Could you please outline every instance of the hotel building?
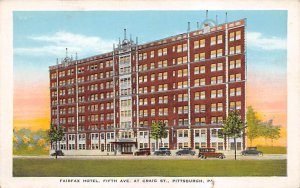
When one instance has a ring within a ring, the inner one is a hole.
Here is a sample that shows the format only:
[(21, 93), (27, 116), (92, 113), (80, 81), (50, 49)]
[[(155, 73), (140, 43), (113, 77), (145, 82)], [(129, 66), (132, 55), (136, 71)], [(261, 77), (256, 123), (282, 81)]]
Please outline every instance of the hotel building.
[[(245, 122), (246, 56), (245, 29), (246, 19), (221, 24), (217, 24), (210, 20), (204, 21), (202, 27), (190, 32), (189, 25), (187, 32), (143, 44), (126, 38), (126, 30), (122, 41), (112, 47), (111, 52), (82, 59), (72, 59), (67, 56), (55, 65), (49, 67), (51, 107), (51, 125), (63, 127), (65, 136), (58, 146), (67, 155), (109, 155), (130, 154), (140, 148), (149, 148), (153, 151), (156, 147), (167, 147), (171, 149), (212, 147), (218, 150), (230, 150), (234, 148), (233, 139), (218, 138), (218, 133), (230, 110), (236, 109), (240, 111), (241, 117)], [(152, 122), (163, 121), (168, 127), (168, 137), (161, 140), (163, 145), (156, 146), (156, 141), (149, 137)], [(237, 139), (237, 150), (245, 148), (245, 136)]]

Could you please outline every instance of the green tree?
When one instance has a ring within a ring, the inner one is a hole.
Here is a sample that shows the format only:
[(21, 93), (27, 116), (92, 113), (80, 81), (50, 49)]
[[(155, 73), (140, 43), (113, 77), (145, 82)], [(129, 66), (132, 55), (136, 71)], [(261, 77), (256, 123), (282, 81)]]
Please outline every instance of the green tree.
[(48, 132), (48, 137), (50, 141), (50, 145), (52, 146), (52, 143), (56, 142), (55, 143), (55, 154), (57, 160), (57, 152), (58, 144), (57, 146), (58, 142), (60, 142), (61, 141), (64, 135), (62, 128), (60, 126), (56, 127), (52, 125), (51, 126), (51, 127), (49, 131)]
[(235, 153), (235, 161), (236, 159), (236, 138), (238, 138), (242, 136), (242, 133), (245, 128), (244, 123), (241, 118), (239, 111), (230, 111), (228, 116), (225, 121), (222, 127), (224, 127), (223, 128), (222, 132), (224, 136), (225, 135), (234, 139)]
[(276, 141), (279, 137), (280, 139), (280, 126), (274, 126), (273, 124), (273, 120), (270, 120), (266, 122), (261, 126), (261, 136), (265, 138), (266, 139), (271, 139), (271, 144), (273, 147), (273, 142), (275, 138)]
[(161, 144), (162, 146), (162, 139), (167, 137), (168, 135), (167, 128), (166, 124), (160, 121), (158, 122), (153, 122), (151, 125), (151, 138), (155, 139), (156, 141), (156, 150), (158, 145), (158, 141), (160, 138)]
[(247, 132), (246, 130), (247, 137), (250, 141), (250, 145), (252, 146), (252, 142), (253, 140), (261, 135), (261, 120), (258, 119), (256, 113), (253, 109), (252, 106), (249, 106), (247, 110), (246, 118), (247, 120)]

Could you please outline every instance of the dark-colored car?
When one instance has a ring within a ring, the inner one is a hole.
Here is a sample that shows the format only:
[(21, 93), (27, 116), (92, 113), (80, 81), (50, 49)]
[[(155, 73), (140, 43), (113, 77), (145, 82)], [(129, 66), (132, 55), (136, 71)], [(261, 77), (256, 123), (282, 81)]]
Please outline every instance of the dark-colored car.
[(224, 154), (220, 152), (216, 152), (215, 148), (200, 148), (199, 151), (198, 157), (203, 159), (210, 158), (217, 158), (221, 159), (225, 158), (225, 155)]
[(176, 155), (195, 155), (195, 151), (194, 151), (190, 148), (185, 148), (178, 150), (176, 153)]
[(151, 148), (142, 148), (140, 149), (133, 154), (137, 156), (142, 155), (150, 155), (151, 154), (150, 149)]
[(170, 156), (171, 154), (171, 150), (170, 152), (169, 148), (159, 148), (159, 150), (154, 151), (154, 155), (166, 155)]
[(245, 156), (248, 155), (254, 155), (263, 156), (263, 152), (257, 150), (257, 147), (248, 147), (247, 149), (241, 152), (241, 155)]
[(64, 156), (64, 152), (63, 154), (62, 150), (57, 150), (57, 151), (53, 153), (51, 153), (51, 156), (56, 156), (56, 152), (57, 153), (57, 156)]

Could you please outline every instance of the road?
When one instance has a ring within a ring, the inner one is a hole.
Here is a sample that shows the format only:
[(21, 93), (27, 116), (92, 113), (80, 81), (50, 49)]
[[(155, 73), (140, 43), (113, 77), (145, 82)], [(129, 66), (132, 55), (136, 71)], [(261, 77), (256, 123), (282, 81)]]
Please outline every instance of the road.
[[(68, 160), (68, 159), (87, 160), (221, 160), (221, 159), (210, 158), (208, 159), (200, 159), (196, 156), (152, 156), (154, 155), (148, 156), (137, 156), (127, 155), (124, 155), (120, 156), (64, 156), (60, 156), (57, 158)], [(266, 154), (263, 156), (245, 156), (237, 155), (237, 160), (283, 160), (287, 159), (287, 155), (285, 154)], [(14, 158), (31, 159), (53, 159), (56, 157), (48, 156), (14, 156)], [(222, 160), (235, 160), (234, 159), (234, 155), (226, 155), (226, 158)]]

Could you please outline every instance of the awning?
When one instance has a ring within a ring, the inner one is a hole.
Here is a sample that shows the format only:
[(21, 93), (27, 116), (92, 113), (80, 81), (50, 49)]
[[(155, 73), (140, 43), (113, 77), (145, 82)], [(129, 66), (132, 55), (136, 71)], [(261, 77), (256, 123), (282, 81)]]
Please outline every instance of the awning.
[(122, 145), (123, 144), (135, 144), (136, 146), (137, 142), (135, 141), (116, 141), (114, 142), (109, 142), (112, 144)]

